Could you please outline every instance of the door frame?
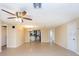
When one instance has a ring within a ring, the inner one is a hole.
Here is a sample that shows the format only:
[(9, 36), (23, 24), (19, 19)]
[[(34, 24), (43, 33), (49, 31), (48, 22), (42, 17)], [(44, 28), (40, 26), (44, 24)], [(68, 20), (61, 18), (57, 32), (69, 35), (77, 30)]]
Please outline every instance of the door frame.
[(6, 28), (6, 42), (7, 40), (6, 45), (6, 49), (7, 47), (8, 39), (7, 35), (8, 31), (7, 33), (8, 26), (6, 25), (2, 25), (1, 28), (1, 52), (2, 50), (2, 27), (5, 26)]

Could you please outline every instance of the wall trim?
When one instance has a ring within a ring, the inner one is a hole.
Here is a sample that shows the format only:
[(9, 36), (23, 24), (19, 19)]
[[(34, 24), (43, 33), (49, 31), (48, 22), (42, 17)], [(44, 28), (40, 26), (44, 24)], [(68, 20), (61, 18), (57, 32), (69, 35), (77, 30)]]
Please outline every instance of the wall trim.
[(79, 52), (75, 51), (75, 53), (79, 55)]
[(57, 43), (54, 43), (57, 45), (64, 48), (73, 52), (79, 55), (79, 52), (75, 51), (73, 51), (67, 48), (62, 46)]

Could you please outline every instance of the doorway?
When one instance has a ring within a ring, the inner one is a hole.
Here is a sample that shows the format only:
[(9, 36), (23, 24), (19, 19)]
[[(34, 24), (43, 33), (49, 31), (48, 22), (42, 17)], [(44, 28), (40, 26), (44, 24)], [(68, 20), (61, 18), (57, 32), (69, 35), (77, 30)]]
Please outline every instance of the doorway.
[(30, 32), (30, 41), (31, 43), (38, 42), (38, 43), (41, 42), (41, 31), (39, 30), (33, 30), (31, 31)]
[(7, 48), (7, 26), (2, 26), (2, 38), (1, 42), (2, 50), (3, 50)]
[(76, 52), (77, 46), (77, 37), (76, 39), (77, 31), (77, 27), (76, 22), (71, 22), (73, 23), (69, 23), (68, 26), (68, 49), (72, 50), (72, 51)]
[(51, 29), (50, 28), (49, 35), (49, 42), (50, 44), (55, 43), (55, 31)]

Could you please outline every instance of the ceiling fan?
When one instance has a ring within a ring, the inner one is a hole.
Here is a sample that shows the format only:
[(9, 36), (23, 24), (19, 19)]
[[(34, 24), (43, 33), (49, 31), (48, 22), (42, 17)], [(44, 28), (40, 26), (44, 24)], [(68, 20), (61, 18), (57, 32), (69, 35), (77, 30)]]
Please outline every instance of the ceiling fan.
[(10, 12), (3, 9), (0, 9), (3, 11), (11, 15), (13, 15), (13, 17), (8, 17), (8, 19), (13, 19), (17, 18), (17, 21), (19, 17), (23, 23), (23, 19), (29, 20), (33, 20), (30, 18), (25, 17), (26, 14), (27, 16), (27, 12), (25, 11), (20, 12), (16, 12), (15, 14)]

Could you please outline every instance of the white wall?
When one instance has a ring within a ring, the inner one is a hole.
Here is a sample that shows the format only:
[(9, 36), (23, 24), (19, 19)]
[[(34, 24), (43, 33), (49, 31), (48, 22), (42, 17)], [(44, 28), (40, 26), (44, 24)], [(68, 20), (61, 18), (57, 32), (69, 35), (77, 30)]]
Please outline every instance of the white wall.
[(25, 40), (25, 36), (24, 29), (21, 25), (17, 25), (16, 28), (16, 45), (19, 46), (23, 44), (24, 44)]
[(11, 27), (13, 26), (12, 25), (8, 25), (7, 30), (7, 47), (9, 48), (16, 47), (16, 29)]
[(56, 28), (55, 32), (56, 36), (56, 41), (55, 39), (56, 43), (57, 44), (65, 48), (67, 48), (67, 25), (65, 24), (62, 25), (57, 27)]
[(24, 31), (23, 27), (19, 25), (15, 25), (15, 28), (12, 28), (13, 25), (8, 25), (7, 34), (7, 47), (12, 48), (14, 48), (19, 46), (23, 44), (24, 42), (24, 38), (25, 40), (24, 35)]

